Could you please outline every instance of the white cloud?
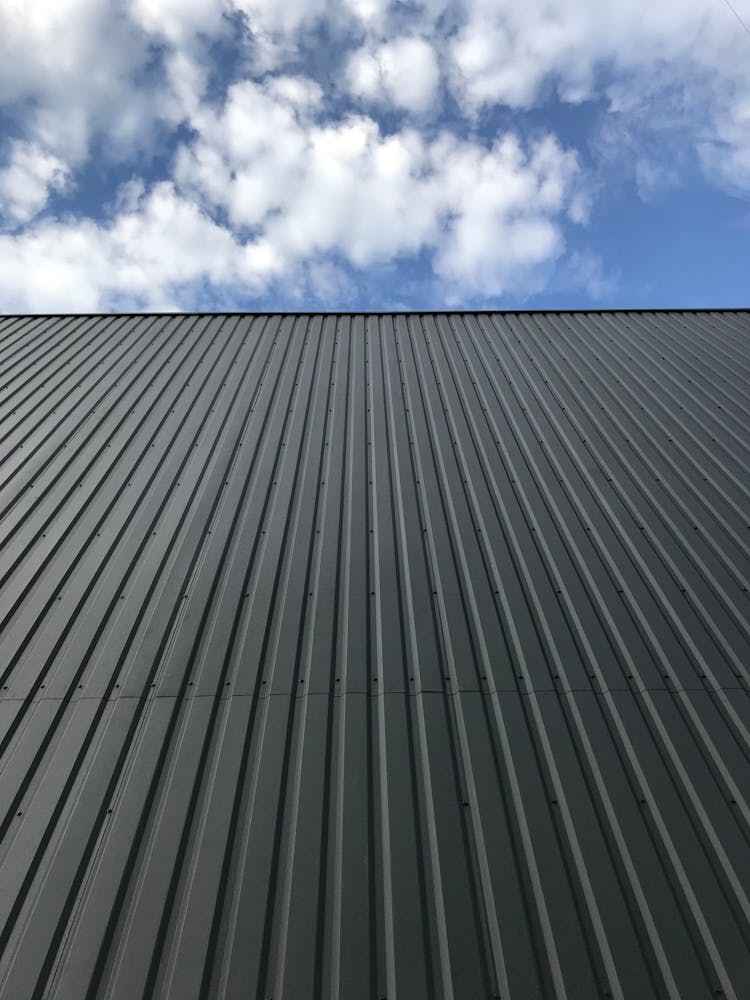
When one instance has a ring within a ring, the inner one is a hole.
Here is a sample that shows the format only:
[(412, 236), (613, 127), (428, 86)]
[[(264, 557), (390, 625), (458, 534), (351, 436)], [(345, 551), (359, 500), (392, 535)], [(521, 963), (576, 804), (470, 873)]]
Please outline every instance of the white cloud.
[(362, 21), (367, 25), (372, 25), (383, 20), (390, 5), (390, 0), (345, 0), (345, 6), (357, 19)]
[(709, 172), (719, 178), (724, 184), (738, 193), (750, 191), (750, 88), (746, 95), (729, 104), (717, 122), (713, 138), (700, 144), (700, 153), (704, 164)]
[(347, 80), (351, 94), (372, 101), (378, 101), (384, 98), (397, 107), (417, 113), (427, 112), (435, 101), (440, 79), (437, 58), (433, 47), (424, 39), (417, 37), (401, 37), (374, 47), (362, 47), (351, 56), (347, 69)]
[[(703, 145), (705, 170), (716, 180), (750, 191), (745, 140), (746, 130), (737, 109), (750, 99), (750, 58), (747, 36), (725, 4), (693, 0), (665, 0), (657, 5), (649, 0), (624, 0), (605, 6), (598, 0), (514, 0), (467, 0), (466, 14), (454, 36), (447, 40), (450, 87), (470, 117), (497, 103), (521, 110), (540, 104), (554, 88), (563, 101), (578, 102), (592, 98), (607, 98), (612, 109), (628, 117), (633, 131), (660, 131), (668, 143), (671, 130), (677, 131), (687, 148)], [(676, 172), (667, 160), (640, 162), (639, 149), (630, 149), (639, 185), (648, 198)]]
[(16, 140), (11, 145), (8, 165), (0, 170), (0, 219), (4, 219), (12, 225), (26, 223), (45, 207), (51, 192), (63, 190), (69, 179), (69, 172), (66, 163), (37, 145)]
[[(666, 62), (683, 59), (719, 70), (728, 51), (740, 54), (743, 41), (738, 35), (736, 23), (726, 17), (728, 11), (700, 0), (667, 0), (659, 5), (646, 0), (624, 0), (604, 8), (598, 0), (506, 0), (501, 4), (488, 0), (469, 0), (466, 20), (450, 46), (457, 71), (456, 86), (469, 107), (499, 102), (516, 107), (531, 105), (546, 82), (554, 82), (564, 100), (582, 100), (594, 94), (598, 70), (605, 69), (614, 74), (643, 70), (648, 74)], [(670, 65), (670, 73), (684, 71), (685, 67)]]
[(0, 236), (0, 300), (6, 310), (93, 310), (105, 308), (114, 300), (157, 308), (169, 306), (184, 287), (203, 280), (218, 286), (240, 283), (252, 288), (257, 280), (252, 260), (247, 258), (229, 231), (215, 224), (196, 205), (179, 196), (170, 183), (158, 183), (147, 196), (140, 196), (132, 187), (120, 213), (110, 224), (98, 225), (89, 220), (47, 221), (31, 226), (21, 234)]
[(222, 0), (130, 0), (130, 16), (143, 30), (152, 35), (160, 36), (175, 44), (190, 45), (198, 34), (215, 35), (221, 32), (224, 7)]
[(86, 159), (92, 134), (99, 131), (110, 144), (131, 149), (140, 147), (139, 139), (149, 140), (145, 124), (152, 116), (147, 98), (135, 81), (145, 63), (148, 52), (120, 5), (100, 0), (57, 0), (53, 3), (27, 3), (20, 0), (5, 0), (0, 6), (0, 107), (25, 104), (22, 119), (24, 138), (43, 144), (48, 150), (73, 165)]
[(325, 15), (329, 8), (328, 0), (233, 0), (234, 7), (246, 14), (251, 29), (261, 28), (269, 32), (291, 32)]
[(608, 273), (601, 258), (591, 252), (575, 250), (571, 253), (561, 276), (563, 285), (568, 284), (564, 291), (583, 289), (591, 300), (599, 302), (605, 301), (615, 293), (618, 287), (618, 276), (614, 273)]
[(178, 124), (183, 121), (190, 121), (195, 115), (199, 114), (207, 83), (207, 73), (205, 67), (189, 54), (179, 50), (167, 55), (164, 65), (167, 84), (166, 91), (161, 97), (160, 108), (161, 113), (166, 120)]
[(578, 165), (575, 154), (562, 150), (555, 140), (549, 137), (534, 145), (527, 155), (514, 136), (506, 136), (488, 152), (450, 141), (439, 144), (433, 151), (435, 161), (442, 164), (442, 179), (453, 219), (444, 244), (438, 251), (436, 272), (465, 290), (482, 295), (499, 294), (515, 284), (517, 290), (533, 280), (540, 266), (554, 259), (563, 249), (563, 239), (556, 217), (566, 209), (575, 187)]

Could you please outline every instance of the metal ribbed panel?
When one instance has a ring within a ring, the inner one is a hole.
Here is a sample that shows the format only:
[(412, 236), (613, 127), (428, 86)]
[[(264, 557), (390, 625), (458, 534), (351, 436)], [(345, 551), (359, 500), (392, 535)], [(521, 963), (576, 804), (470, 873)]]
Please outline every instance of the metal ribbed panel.
[(750, 314), (741, 312), (5, 317), (0, 330), (0, 997), (351, 998), (693, 998), (750, 996), (750, 597)]

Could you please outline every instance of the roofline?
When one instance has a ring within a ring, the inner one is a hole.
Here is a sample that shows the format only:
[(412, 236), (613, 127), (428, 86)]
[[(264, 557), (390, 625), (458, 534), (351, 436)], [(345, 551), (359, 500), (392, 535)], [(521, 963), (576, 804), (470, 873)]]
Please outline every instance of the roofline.
[(551, 315), (600, 314), (657, 314), (750, 313), (750, 306), (722, 306), (718, 307), (652, 307), (580, 308), (540, 308), (522, 309), (490, 308), (375, 310), (216, 310), (211, 311), (201, 310), (129, 311), (0, 313), (0, 319), (46, 317), (51, 318), (137, 316), (341, 316), (413, 316), (436, 315)]

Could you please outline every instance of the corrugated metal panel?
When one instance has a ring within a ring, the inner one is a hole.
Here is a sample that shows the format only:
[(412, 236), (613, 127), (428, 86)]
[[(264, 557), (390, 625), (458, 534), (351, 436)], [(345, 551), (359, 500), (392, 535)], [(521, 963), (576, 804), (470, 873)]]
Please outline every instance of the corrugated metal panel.
[(750, 313), (594, 313), (10, 317), (0, 320), (0, 990), (2, 998), (164, 997), (351, 998), (745, 998), (750, 996), (750, 598)]

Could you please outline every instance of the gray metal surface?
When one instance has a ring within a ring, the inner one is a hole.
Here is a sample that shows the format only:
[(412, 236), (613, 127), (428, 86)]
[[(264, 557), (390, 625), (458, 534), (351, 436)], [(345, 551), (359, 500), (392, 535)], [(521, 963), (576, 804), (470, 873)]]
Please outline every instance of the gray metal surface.
[(743, 312), (5, 317), (0, 323), (0, 997), (18, 998), (404, 998), (736, 998), (750, 997), (750, 461), (750, 314)]

